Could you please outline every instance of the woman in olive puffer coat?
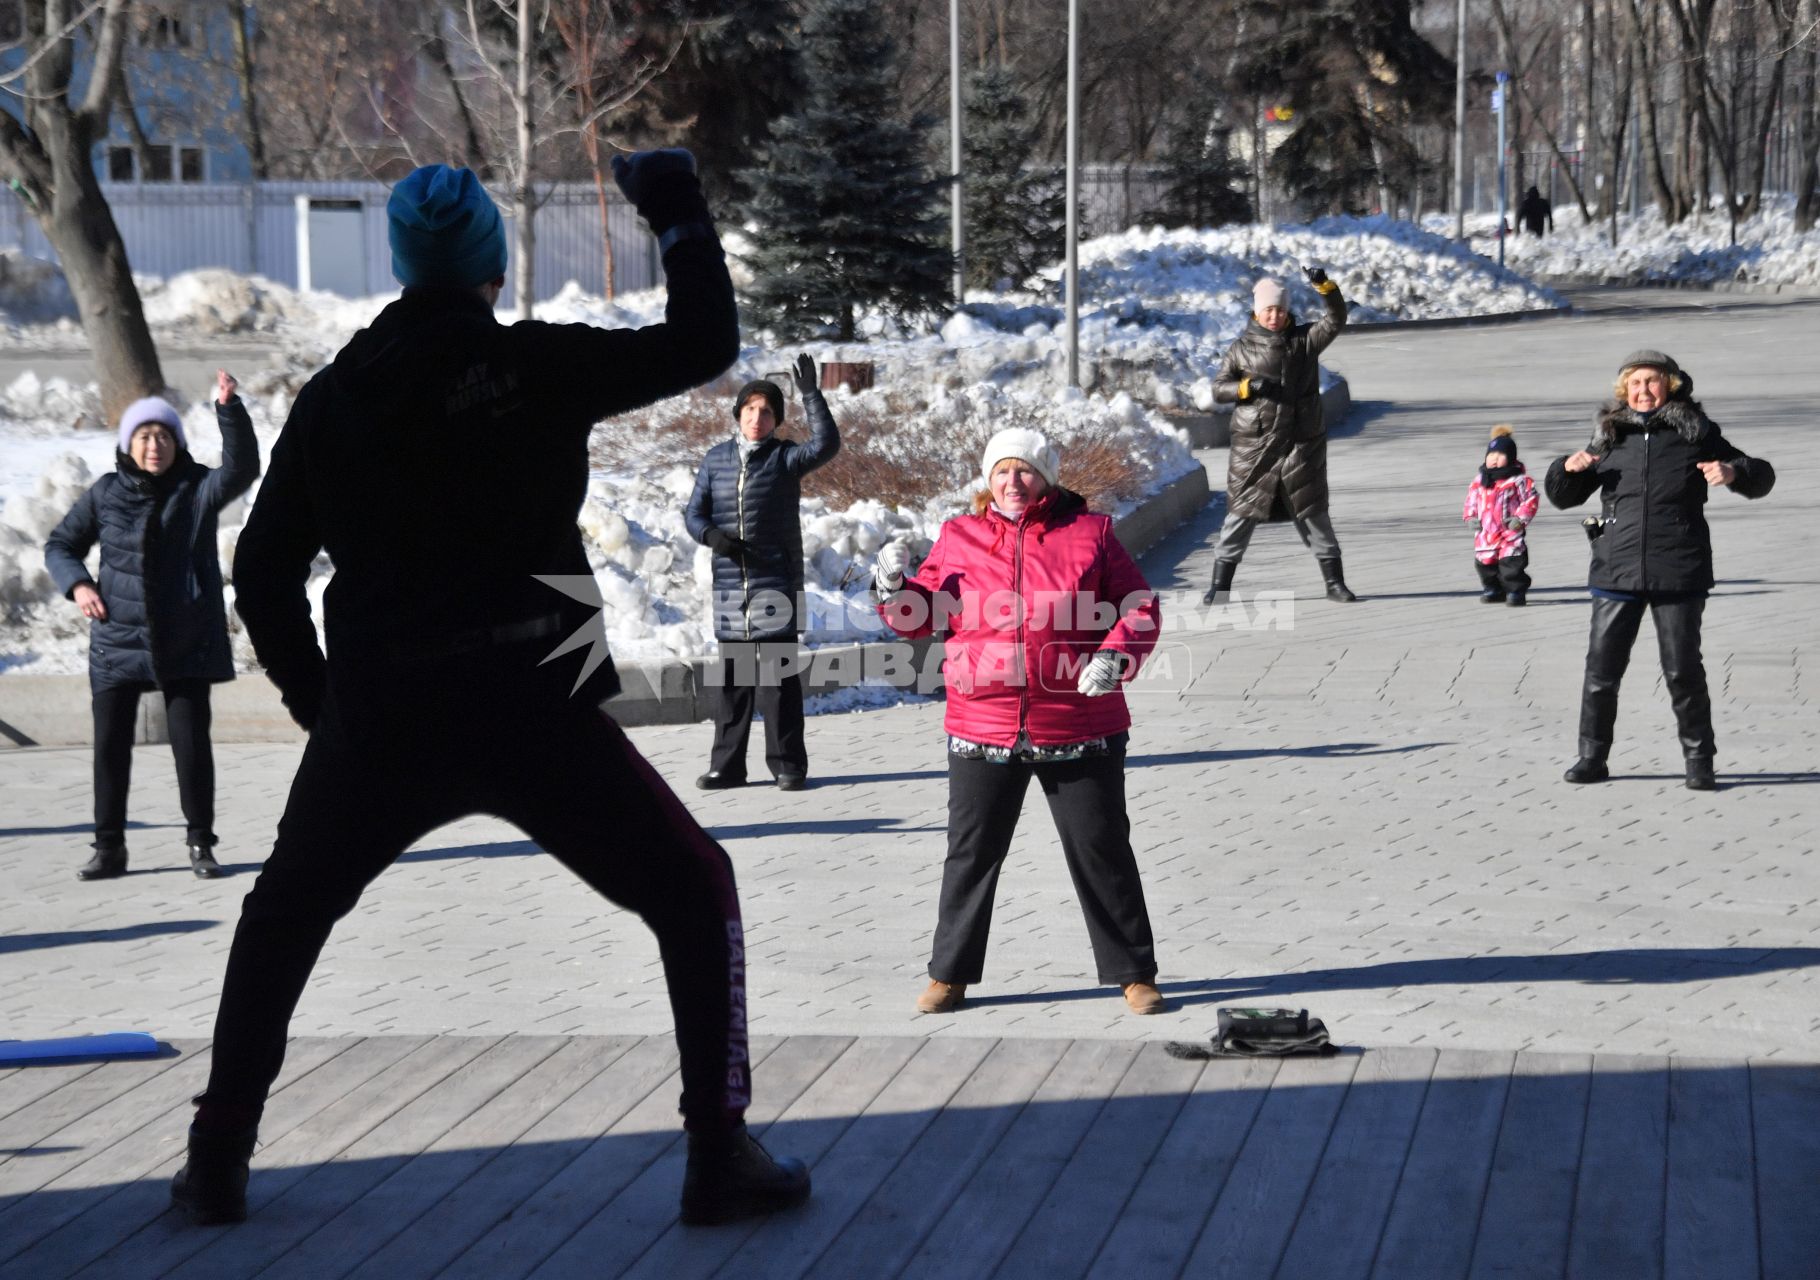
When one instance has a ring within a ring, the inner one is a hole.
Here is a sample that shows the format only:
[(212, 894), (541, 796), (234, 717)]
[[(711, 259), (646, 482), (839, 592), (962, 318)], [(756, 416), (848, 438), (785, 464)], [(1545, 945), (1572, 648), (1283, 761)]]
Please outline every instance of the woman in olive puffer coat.
[(1319, 268), (1304, 269), (1322, 299), (1326, 313), (1313, 323), (1295, 324), (1282, 282), (1267, 277), (1255, 285), (1253, 316), (1247, 328), (1227, 349), (1213, 383), (1216, 402), (1233, 404), (1226, 515), (1216, 546), (1212, 583), (1203, 601), (1211, 605), (1229, 587), (1257, 524), (1289, 519), (1316, 556), (1330, 600), (1349, 603), (1356, 598), (1345, 586), (1340, 549), (1328, 515), (1326, 432), (1320, 394), (1318, 358), (1347, 324), (1347, 307), (1336, 284)]

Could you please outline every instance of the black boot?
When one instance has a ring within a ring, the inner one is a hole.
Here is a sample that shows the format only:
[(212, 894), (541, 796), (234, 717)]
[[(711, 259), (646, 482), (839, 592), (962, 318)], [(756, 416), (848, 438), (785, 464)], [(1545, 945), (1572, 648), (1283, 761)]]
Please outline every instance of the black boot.
[(1237, 562), (1224, 562), (1216, 560), (1213, 567), (1210, 589), (1203, 595), (1203, 604), (1210, 606), (1216, 603), (1221, 595), (1229, 591), (1236, 572)]
[(1716, 782), (1713, 757), (1704, 756), (1691, 756), (1686, 759), (1685, 785), (1689, 790), (1710, 791), (1716, 790)]
[(222, 1133), (199, 1133), (192, 1124), (188, 1140), (188, 1159), (171, 1181), (171, 1205), (185, 1214), (193, 1225), (204, 1226), (244, 1222), (247, 1216), (246, 1197), (250, 1160), (256, 1141), (256, 1130)]
[(810, 1175), (805, 1165), (795, 1158), (772, 1158), (742, 1124), (727, 1134), (690, 1133), (688, 1157), (682, 1193), (681, 1221), (691, 1225), (714, 1224), (790, 1208), (803, 1203), (810, 1195)]
[(224, 876), (226, 872), (217, 861), (210, 846), (193, 844), (188, 847), (190, 863), (194, 874), (199, 878), (218, 878)]
[(1588, 784), (1602, 782), (1609, 778), (1609, 768), (1604, 758), (1583, 755), (1563, 775), (1565, 781), (1575, 784)]
[(94, 852), (88, 862), (78, 869), (77, 875), (80, 880), (87, 881), (114, 878), (124, 875), (127, 865), (128, 853), (124, 844), (106, 845), (97, 843), (94, 847)]
[(1356, 602), (1357, 596), (1347, 588), (1343, 576), (1342, 561), (1338, 556), (1328, 559), (1319, 559), (1318, 564), (1325, 583), (1327, 597), (1330, 601), (1345, 603)]

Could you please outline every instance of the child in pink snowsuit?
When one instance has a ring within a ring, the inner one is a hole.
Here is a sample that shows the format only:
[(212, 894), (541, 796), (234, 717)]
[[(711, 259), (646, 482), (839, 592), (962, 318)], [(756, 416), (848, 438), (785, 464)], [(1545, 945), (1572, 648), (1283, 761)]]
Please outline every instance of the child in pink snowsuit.
[(1539, 499), (1535, 485), (1517, 458), (1517, 447), (1509, 425), (1494, 426), (1482, 466), (1469, 487), (1464, 504), (1463, 520), (1475, 525), (1475, 564), (1482, 588), (1479, 599), (1486, 604), (1504, 603), (1518, 607), (1524, 606), (1531, 580), (1526, 571), (1528, 560), (1525, 530), (1538, 511)]

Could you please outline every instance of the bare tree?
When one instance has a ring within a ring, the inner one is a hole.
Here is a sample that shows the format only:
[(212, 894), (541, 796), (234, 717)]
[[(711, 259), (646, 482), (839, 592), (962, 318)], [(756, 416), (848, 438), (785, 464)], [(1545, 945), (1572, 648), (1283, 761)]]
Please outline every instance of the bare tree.
[[(92, 165), (92, 149), (107, 133), (126, 44), (130, 0), (96, 0), (76, 12), (72, 0), (22, 0), (21, 63), (0, 84), (0, 173), (22, 198), (57, 253), (93, 351), (100, 384), (103, 411), (112, 422), (131, 400), (163, 390), (164, 380), (123, 243)], [(79, 36), (91, 44), (86, 84), (75, 84), (76, 47)]]

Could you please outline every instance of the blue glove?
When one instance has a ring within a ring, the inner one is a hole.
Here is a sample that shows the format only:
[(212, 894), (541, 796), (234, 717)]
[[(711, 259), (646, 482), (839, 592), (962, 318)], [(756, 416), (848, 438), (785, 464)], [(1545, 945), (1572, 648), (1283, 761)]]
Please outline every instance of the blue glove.
[(689, 150), (682, 148), (665, 148), (656, 150), (636, 152), (628, 156), (615, 154), (610, 161), (615, 181), (626, 198), (636, 207), (642, 207), (656, 181), (666, 175), (677, 173), (695, 174), (696, 168), (695, 159)]

